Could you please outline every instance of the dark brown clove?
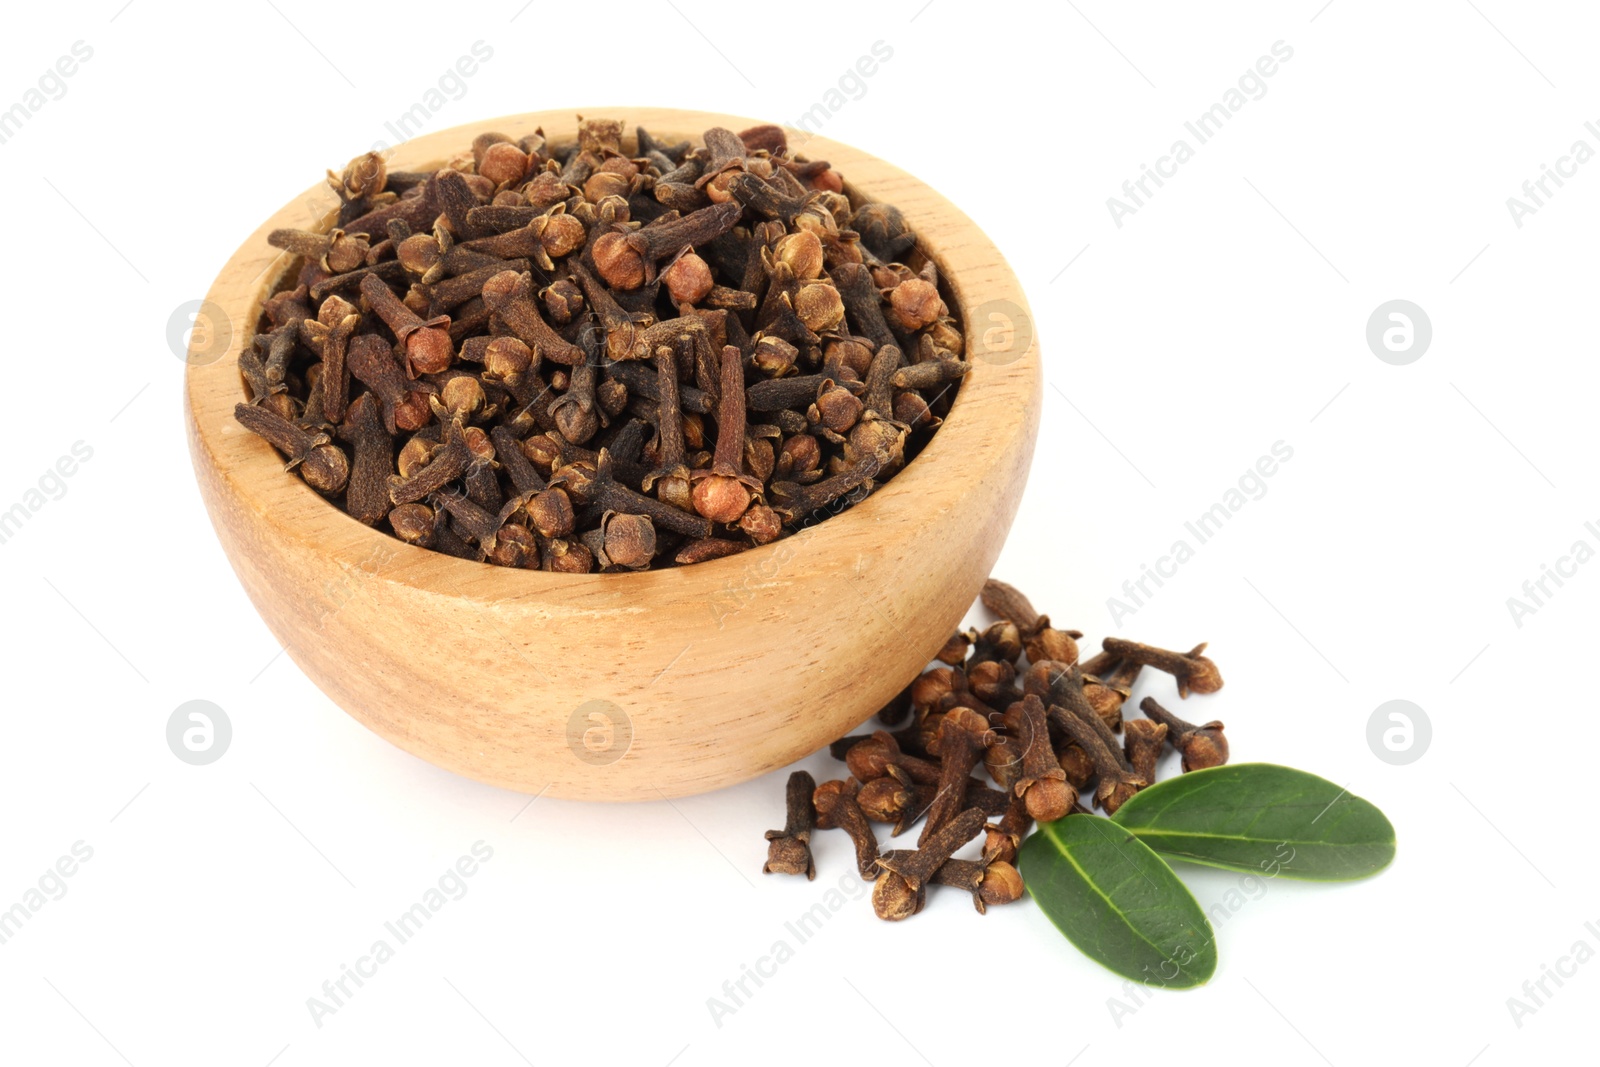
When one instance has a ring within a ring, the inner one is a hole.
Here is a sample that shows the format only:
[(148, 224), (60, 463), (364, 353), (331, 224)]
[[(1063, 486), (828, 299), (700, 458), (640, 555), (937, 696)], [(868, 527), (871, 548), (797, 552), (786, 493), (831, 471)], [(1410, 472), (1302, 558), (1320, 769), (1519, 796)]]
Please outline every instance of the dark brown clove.
[(952, 859), (945, 862), (935, 873), (931, 880), (933, 884), (965, 889), (971, 894), (975, 908), (979, 914), (986, 914), (988, 906), (999, 906), (1014, 902), (1022, 897), (1025, 887), (1020, 873), (1011, 862), (995, 857), (986, 856), (976, 861)]
[(1172, 675), (1177, 681), (1180, 697), (1185, 699), (1191, 691), (1198, 694), (1214, 693), (1222, 687), (1223, 681), (1214, 663), (1202, 655), (1208, 644), (1202, 643), (1187, 653), (1179, 653), (1117, 638), (1107, 638), (1102, 642), (1105, 651), (1122, 659), (1141, 663)]
[(1035, 819), (1028, 813), (1026, 801), (1021, 797), (1013, 794), (1005, 810), (997, 822), (986, 827), (986, 836), (983, 852), (986, 857), (1014, 864), (1022, 840), (1032, 828)]
[(710, 470), (692, 472), (692, 500), (696, 512), (715, 523), (734, 524), (743, 516), (756, 492), (762, 488), (760, 481), (744, 473), (743, 466), (745, 442), (745, 399), (741, 353), (737, 347), (725, 346), (722, 352), (722, 366), (718, 412), (718, 438)]
[(997, 616), (1014, 624), (1019, 630), (1029, 662), (1049, 660), (1071, 664), (1077, 662), (1079, 653), (1076, 639), (1082, 636), (1081, 632), (1058, 630), (1051, 626), (1048, 617), (1037, 612), (1027, 598), (1014, 587), (994, 579), (988, 579), (983, 587), (981, 598), (985, 606)]
[(1123, 803), (1149, 784), (1149, 780), (1124, 766), (1120, 752), (1109, 749), (1089, 720), (1060, 708), (1058, 714), (1053, 714), (1051, 720), (1059, 725), (1085, 752), (1095, 765), (1097, 777), (1094, 802), (1109, 815), (1114, 814)]
[(631, 232), (612, 232), (601, 235), (593, 243), (593, 256), (596, 269), (607, 284), (616, 289), (629, 290), (638, 288), (654, 278), (656, 261), (673, 256), (685, 249), (706, 243), (733, 228), (742, 213), (740, 206), (732, 202), (713, 205), (675, 219), (663, 219)]
[(1025, 800), (1029, 816), (1038, 821), (1047, 822), (1064, 817), (1077, 799), (1076, 791), (1068, 782), (1050, 744), (1046, 707), (1037, 695), (1029, 694), (1021, 702), (1022, 731), (1018, 741), (1022, 747), (1022, 775), (1014, 786), (1014, 793)]
[(912, 780), (921, 784), (938, 785), (941, 776), (938, 764), (904, 753), (894, 736), (881, 730), (873, 733), (868, 739), (858, 742), (849, 749), (845, 758), (852, 775), (861, 781), (868, 781), (885, 776), (890, 765), (899, 766)]
[(352, 446), (353, 454), (346, 496), (346, 506), (351, 516), (368, 525), (374, 525), (388, 514), (391, 504), (388, 488), (388, 478), (394, 471), (394, 439), (383, 424), (377, 402), (371, 393), (363, 393), (350, 406), (337, 434)]
[(1124, 744), (1127, 761), (1138, 775), (1153, 783), (1156, 779), (1156, 768), (1159, 757), (1164, 747), (1168, 731), (1166, 724), (1148, 719), (1128, 720), (1124, 725)]
[(517, 337), (532, 349), (539, 351), (544, 359), (571, 366), (582, 363), (586, 357), (585, 351), (554, 332), (541, 316), (534, 298), (531, 274), (501, 271), (484, 282), (481, 293), (485, 303)]
[(260, 436), (287, 458), (286, 469), (298, 469), (305, 482), (320, 493), (334, 494), (344, 487), (349, 475), (348, 461), (341, 449), (330, 443), (326, 434), (308, 432), (281, 415), (264, 407), (240, 403), (235, 407), (235, 418), (248, 430)]
[(816, 870), (810, 846), (811, 834), (815, 826), (815, 811), (813, 805), (813, 796), (816, 787), (813, 777), (806, 771), (800, 770), (791, 773), (786, 786), (787, 816), (784, 830), (767, 831), (768, 858), (763, 868), (763, 873), (804, 874), (810, 880), (815, 880)]
[(1184, 721), (1165, 709), (1152, 698), (1146, 697), (1139, 707), (1149, 718), (1166, 726), (1167, 730), (1166, 738), (1182, 755), (1182, 768), (1185, 772), (1223, 765), (1228, 762), (1229, 750), (1222, 723), (1215, 720), (1199, 726)]
[(1084, 695), (1090, 706), (1101, 719), (1115, 731), (1121, 727), (1123, 706), (1132, 693), (1132, 688), (1143, 670), (1143, 664), (1131, 660), (1116, 664), (1109, 673), (1099, 676), (1083, 669)]
[(385, 283), (370, 273), (361, 280), (360, 293), (376, 314), (387, 324), (404, 350), (407, 368), (411, 377), (442, 372), (450, 366), (455, 354), (455, 346), (449, 334), (450, 318), (443, 315), (424, 320), (403, 303)]
[[(964, 809), (968, 779), (978, 763), (984, 749), (985, 737), (963, 727), (958, 718), (947, 716), (940, 726), (940, 777), (919, 840), (919, 845), (923, 845)], [(986, 731), (986, 738), (991, 742), (994, 738), (993, 731)]]
[(851, 839), (855, 849), (858, 872), (863, 880), (872, 881), (877, 877), (878, 850), (876, 837), (858, 803), (855, 794), (847, 788), (823, 789), (830, 783), (823, 783), (813, 795), (819, 819), (818, 826), (823, 825), (822, 819), (826, 817), (828, 826), (842, 829)]
[(396, 505), (411, 503), (425, 499), (464, 475), (474, 456), (466, 442), (463, 428), (459, 422), (452, 422), (447, 430), (444, 445), (424, 466), (408, 477), (397, 475), (389, 477), (390, 500)]
[(877, 864), (884, 872), (877, 877), (872, 896), (875, 913), (885, 921), (900, 921), (917, 913), (924, 906), (926, 886), (940, 867), (959, 849), (983, 829), (985, 816), (974, 808), (957, 816), (916, 850), (897, 853), (892, 857), (878, 859)]
[(379, 336), (372, 334), (362, 334), (353, 338), (348, 347), (347, 360), (351, 374), (366, 385), (378, 399), (386, 428), (392, 433), (416, 430), (427, 424), (432, 416), (429, 399), (432, 387), (424, 383), (408, 382), (395, 359), (390, 345)]

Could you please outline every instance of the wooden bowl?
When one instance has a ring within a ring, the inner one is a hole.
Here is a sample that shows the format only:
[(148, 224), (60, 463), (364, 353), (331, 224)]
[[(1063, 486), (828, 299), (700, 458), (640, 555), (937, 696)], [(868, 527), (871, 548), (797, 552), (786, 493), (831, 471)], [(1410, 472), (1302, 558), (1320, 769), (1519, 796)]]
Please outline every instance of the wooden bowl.
[[(351, 518), (289, 473), (269, 445), (238, 427), (231, 411), (244, 394), (236, 359), (255, 331), (261, 300), (276, 289), (292, 261), (266, 244), (269, 230), (324, 224), (334, 196), (315, 186), (264, 222), (220, 271), (204, 313), (227, 317), (192, 339), (186, 389), (188, 437), (200, 489), (221, 543), (247, 593), (295, 663), (336, 703), (383, 738), (434, 764), (498, 787), (562, 797), (618, 801), (690, 795), (737, 783), (790, 763), (843, 735), (883, 706), (931, 659), (972, 604), (1014, 517), (1031, 459), (1040, 413), (1042, 369), (1024, 294), (1004, 259), (974, 223), (924, 183), (863, 151), (814, 136), (795, 150), (836, 165), (855, 194), (898, 205), (941, 271), (966, 334), (971, 367), (946, 421), (919, 456), (860, 505), (773, 544), (710, 563), (631, 574), (568, 575), (499, 568), (414, 547)], [(541, 126), (559, 141), (576, 137), (572, 111), (511, 116), (427, 134), (394, 150), (390, 169), (432, 169), (491, 129), (517, 138)], [(710, 126), (745, 129), (757, 121), (725, 115), (640, 108), (583, 110), (584, 117), (615, 117), (673, 139), (697, 138)]]

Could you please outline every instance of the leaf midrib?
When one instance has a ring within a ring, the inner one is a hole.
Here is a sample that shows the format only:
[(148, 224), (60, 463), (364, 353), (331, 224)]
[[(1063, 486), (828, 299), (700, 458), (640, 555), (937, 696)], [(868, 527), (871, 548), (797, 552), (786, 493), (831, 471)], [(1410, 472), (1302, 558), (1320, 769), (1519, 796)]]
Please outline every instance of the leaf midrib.
[(1270, 840), (1285, 844), (1339, 848), (1363, 848), (1395, 843), (1393, 841), (1332, 842), (1323, 840), (1309, 840), (1273, 837), (1250, 837), (1236, 834), (1206, 833), (1184, 831), (1148, 829), (1141, 827), (1124, 827), (1140, 839), (1157, 838), (1199, 838), (1248, 842), (1265, 842)]

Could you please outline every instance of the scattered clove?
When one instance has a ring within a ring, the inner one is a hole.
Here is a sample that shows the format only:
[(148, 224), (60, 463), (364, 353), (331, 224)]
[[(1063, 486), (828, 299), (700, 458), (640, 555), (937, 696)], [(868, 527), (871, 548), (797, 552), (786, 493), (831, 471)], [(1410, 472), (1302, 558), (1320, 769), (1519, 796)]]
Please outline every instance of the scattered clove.
[(1228, 760), (1229, 750), (1222, 723), (1214, 720), (1199, 727), (1186, 722), (1165, 709), (1152, 698), (1147, 697), (1140, 703), (1140, 709), (1151, 719), (1167, 727), (1166, 739), (1182, 754), (1182, 769), (1186, 772), (1225, 764)]
[[(841, 829), (852, 839), (859, 876), (874, 881), (873, 906), (881, 919), (900, 921), (923, 910), (930, 885), (965, 889), (979, 912), (1021, 898), (1024, 884), (1013, 864), (1034, 823), (1093, 816), (1078, 800), (1081, 793), (1109, 816), (1156, 778), (1160, 755), (1169, 743), (1182, 754), (1184, 771), (1226, 763), (1229, 750), (1219, 721), (1196, 726), (1177, 718), (1149, 697), (1139, 705), (1148, 718), (1122, 721), (1121, 709), (1145, 665), (1173, 673), (1179, 685), (1201, 692), (1221, 683), (1215, 667), (1197, 651), (1185, 655), (1111, 638), (1101, 652), (1077, 663), (1078, 631), (1056, 630), (1015, 588), (992, 580), (984, 586), (983, 603), (999, 619), (983, 629), (954, 635), (939, 649), (930, 667), (908, 682), (879, 714), (880, 723), (896, 727), (841, 738), (830, 746), (830, 754), (845, 763), (852, 777), (813, 785), (804, 771), (791, 775), (787, 792), (789, 816), (784, 831), (768, 831), (768, 870), (810, 873), (809, 829)], [(880, 851), (871, 823), (887, 824), (897, 837), (926, 815), (917, 850)], [(954, 852), (982, 833), (980, 859), (953, 859)], [(991, 788), (979, 774), (979, 763), (1001, 789)], [(806, 249), (789, 245), (794, 260)]]
[(1094, 765), (1097, 777), (1094, 800), (1095, 804), (1111, 815), (1137, 792), (1151, 783), (1124, 764), (1120, 753), (1107, 746), (1100, 735), (1086, 719), (1061, 709), (1061, 714), (1052, 717), (1052, 721), (1058, 723), (1086, 753)]
[(941, 830), (927, 839), (919, 849), (895, 853), (876, 860), (883, 873), (877, 877), (872, 894), (874, 909), (879, 918), (889, 921), (899, 921), (918, 913), (925, 904), (927, 885), (941, 866), (959, 849), (984, 829), (984, 816), (975, 809), (969, 809), (954, 819)]
[(806, 771), (800, 770), (792, 773), (787, 784), (787, 818), (784, 830), (768, 831), (766, 836), (769, 843), (768, 861), (763, 868), (764, 873), (805, 874), (808, 880), (815, 880), (816, 870), (810, 846), (810, 837), (815, 824), (813, 796), (816, 787), (813, 777)]
[(878, 854), (876, 837), (858, 803), (855, 793), (847, 788), (824, 790), (819, 786), (813, 795), (820, 827), (825, 817), (829, 826), (841, 829), (850, 837), (855, 847), (857, 870), (863, 880), (871, 881), (875, 879)]
[(1222, 687), (1223, 681), (1214, 663), (1202, 655), (1208, 644), (1202, 643), (1187, 653), (1178, 653), (1117, 638), (1106, 638), (1102, 644), (1107, 653), (1161, 670), (1172, 675), (1177, 682), (1180, 698), (1186, 698), (1191, 691), (1200, 694), (1214, 693)]
[(1124, 724), (1124, 749), (1127, 761), (1138, 775), (1150, 782), (1155, 782), (1157, 762), (1164, 747), (1168, 731), (1166, 724), (1148, 719), (1130, 720)]

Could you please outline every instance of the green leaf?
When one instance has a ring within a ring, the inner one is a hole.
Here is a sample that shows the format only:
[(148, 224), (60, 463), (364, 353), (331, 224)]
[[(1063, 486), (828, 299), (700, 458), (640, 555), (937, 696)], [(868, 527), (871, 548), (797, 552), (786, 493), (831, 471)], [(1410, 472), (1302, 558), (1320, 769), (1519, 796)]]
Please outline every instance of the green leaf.
[(1160, 987), (1188, 988), (1204, 984), (1215, 971), (1217, 956), (1214, 935), (1196, 900), (1165, 862), (1131, 834), (1104, 818), (1090, 815), (1074, 815), (1043, 825), (1020, 846), (1019, 859), (1026, 887), (1055, 926), (1082, 952), (1119, 975)]
[(1372, 876), (1391, 862), (1397, 849), (1394, 827), (1378, 808), (1329, 781), (1308, 773), (1268, 763), (1221, 766), (1192, 772), (1152, 785), (1124, 803), (1112, 819), (1159, 853), (1196, 863), (1238, 871), (1309, 880), (1349, 880)]

